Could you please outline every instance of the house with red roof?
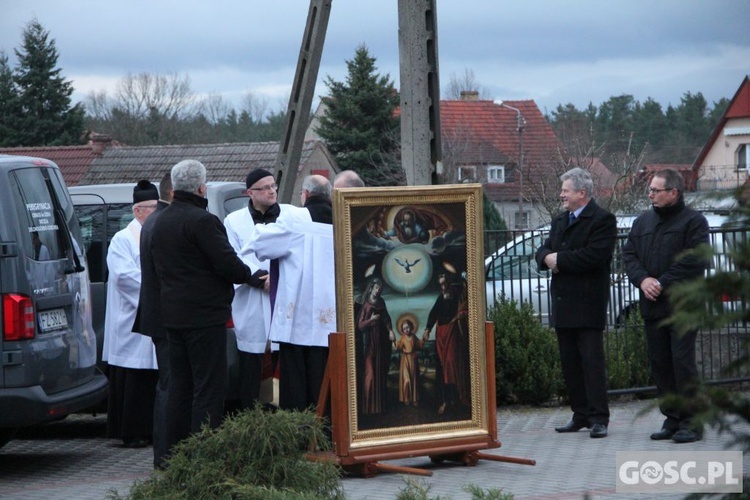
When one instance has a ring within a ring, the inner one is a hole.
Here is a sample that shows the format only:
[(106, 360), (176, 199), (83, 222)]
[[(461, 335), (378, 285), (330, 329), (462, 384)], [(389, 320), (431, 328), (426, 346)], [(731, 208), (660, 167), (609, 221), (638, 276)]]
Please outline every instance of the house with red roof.
[(566, 169), (567, 159), (562, 147), (554, 131), (533, 100), (499, 101), (479, 100), (477, 92), (463, 92), (461, 100), (442, 100), (440, 104), (442, 146), (443, 150), (443, 179), (444, 183), (463, 182), (477, 182), (482, 183), (488, 196), (495, 204), (509, 228), (531, 228), (548, 222), (549, 215), (536, 208), (541, 198), (556, 197), (560, 187), (559, 176)]
[(734, 189), (744, 184), (747, 180), (750, 173), (750, 76), (746, 76), (741, 84), (705, 145), (692, 165), (692, 170), (697, 181), (697, 188), (701, 191), (725, 191)]

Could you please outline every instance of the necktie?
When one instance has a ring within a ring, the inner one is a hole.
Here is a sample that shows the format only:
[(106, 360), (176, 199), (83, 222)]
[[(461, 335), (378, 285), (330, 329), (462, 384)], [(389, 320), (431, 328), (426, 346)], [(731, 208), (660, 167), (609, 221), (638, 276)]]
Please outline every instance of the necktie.
[(569, 225), (573, 223), (575, 221), (576, 217), (574, 213), (572, 212), (570, 212), (569, 215)]

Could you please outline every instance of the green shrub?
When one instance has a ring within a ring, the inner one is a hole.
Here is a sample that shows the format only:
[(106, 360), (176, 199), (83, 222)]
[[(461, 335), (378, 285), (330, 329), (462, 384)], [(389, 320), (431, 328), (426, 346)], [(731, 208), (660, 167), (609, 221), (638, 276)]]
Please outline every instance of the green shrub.
[(644, 387), (653, 385), (648, 358), (645, 330), (637, 305), (631, 310), (620, 327), (608, 331), (605, 335), (605, 352), (609, 390)]
[(534, 313), (532, 306), (526, 302), (519, 304), (515, 301), (500, 297), (490, 311), (488, 317), (494, 323), (495, 333), (495, 355), (497, 403), (542, 404), (561, 392), (563, 385), (556, 339), (554, 333), (548, 328), (542, 325)]
[[(444, 497), (438, 496), (430, 498), (429, 494), (431, 487), (423, 481), (419, 481), (409, 478), (404, 479), (406, 486), (397, 493), (396, 500), (447, 500), (451, 498), (450, 496)], [(511, 500), (515, 497), (509, 493), (503, 493), (501, 489), (495, 488), (484, 489), (471, 483), (463, 487), (464, 491), (471, 494), (471, 500)]]
[(156, 474), (147, 480), (135, 484), (131, 490), (129, 499), (195, 499), (200, 498), (265, 499), (293, 499), (345, 498), (340, 483), (340, 468), (332, 461), (309, 461), (304, 456), (311, 447), (321, 450), (330, 449), (330, 443), (325, 435), (322, 424), (313, 412), (265, 412), (259, 407), (228, 417), (219, 429), (205, 429), (177, 445), (165, 471)]

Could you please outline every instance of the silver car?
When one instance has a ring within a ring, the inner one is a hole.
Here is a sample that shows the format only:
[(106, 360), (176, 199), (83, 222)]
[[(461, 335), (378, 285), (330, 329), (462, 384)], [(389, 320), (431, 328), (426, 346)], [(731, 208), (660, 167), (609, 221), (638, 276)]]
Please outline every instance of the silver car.
[[(530, 303), (543, 324), (548, 324), (550, 307), (549, 290), (551, 275), (549, 271), (542, 271), (538, 267), (534, 256), (549, 234), (549, 225), (545, 227), (522, 234), (496, 251), (485, 260), (486, 297), (488, 309), (492, 307), (498, 298), (504, 295), (506, 299)], [(621, 252), (631, 226), (636, 216), (628, 216), (617, 217), (618, 231), (618, 239), (613, 257), (608, 315), (608, 325), (620, 325), (634, 308), (639, 298), (639, 290), (631, 285), (624, 271), (621, 258)], [(712, 269), (726, 269), (729, 264), (727, 254), (732, 240), (747, 234), (744, 230), (739, 237), (736, 232), (730, 232), (721, 226), (727, 221), (727, 217), (720, 214), (704, 213), (711, 229), (711, 242), (715, 252)], [(727, 303), (727, 307), (737, 307), (737, 304)]]

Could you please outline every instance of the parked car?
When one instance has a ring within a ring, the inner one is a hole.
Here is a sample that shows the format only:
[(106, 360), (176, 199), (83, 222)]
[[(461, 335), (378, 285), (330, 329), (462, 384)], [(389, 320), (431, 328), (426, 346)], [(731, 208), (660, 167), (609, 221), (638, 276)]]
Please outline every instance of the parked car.
[[(134, 183), (74, 186), (69, 189), (83, 235), (84, 246), (89, 266), (89, 276), (91, 280), (93, 312), (93, 324), (98, 340), (97, 361), (106, 372), (106, 365), (101, 361), (106, 303), (108, 273), (106, 259), (108, 246), (114, 234), (126, 227), (133, 218), (132, 205), (132, 198)], [(208, 210), (223, 220), (228, 213), (247, 206), (249, 200), (244, 182), (207, 182)], [(229, 324), (227, 330), (228, 338), (227, 349), (230, 386), (229, 391), (230, 397), (237, 393), (238, 359), (233, 325)]]
[(40, 158), (0, 155), (0, 298), (0, 356), (0, 447), (12, 438), (17, 428), (55, 420), (97, 404), (106, 398), (108, 386), (107, 379), (96, 367), (97, 342), (91, 319), (91, 295), (83, 237), (75, 215), (72, 202), (59, 169), (53, 162)]
[[(530, 303), (543, 324), (548, 324), (550, 311), (549, 290), (551, 275), (549, 271), (539, 269), (535, 259), (536, 252), (548, 236), (550, 226), (524, 233), (502, 247), (485, 259), (486, 296), (488, 309), (492, 307), (498, 297), (503, 296), (507, 299)], [(639, 299), (639, 290), (631, 285), (624, 270), (621, 255), (628, 234), (636, 215), (626, 215), (617, 217), (618, 237), (612, 263), (610, 298), (608, 309), (608, 325), (619, 326), (634, 309)], [(710, 213), (704, 213), (711, 229), (711, 242), (716, 254), (713, 260), (712, 269), (726, 269), (729, 264), (727, 254), (729, 246), (724, 236), (729, 234), (722, 226), (728, 219), (725, 215)], [(739, 237), (733, 232), (726, 239)]]

